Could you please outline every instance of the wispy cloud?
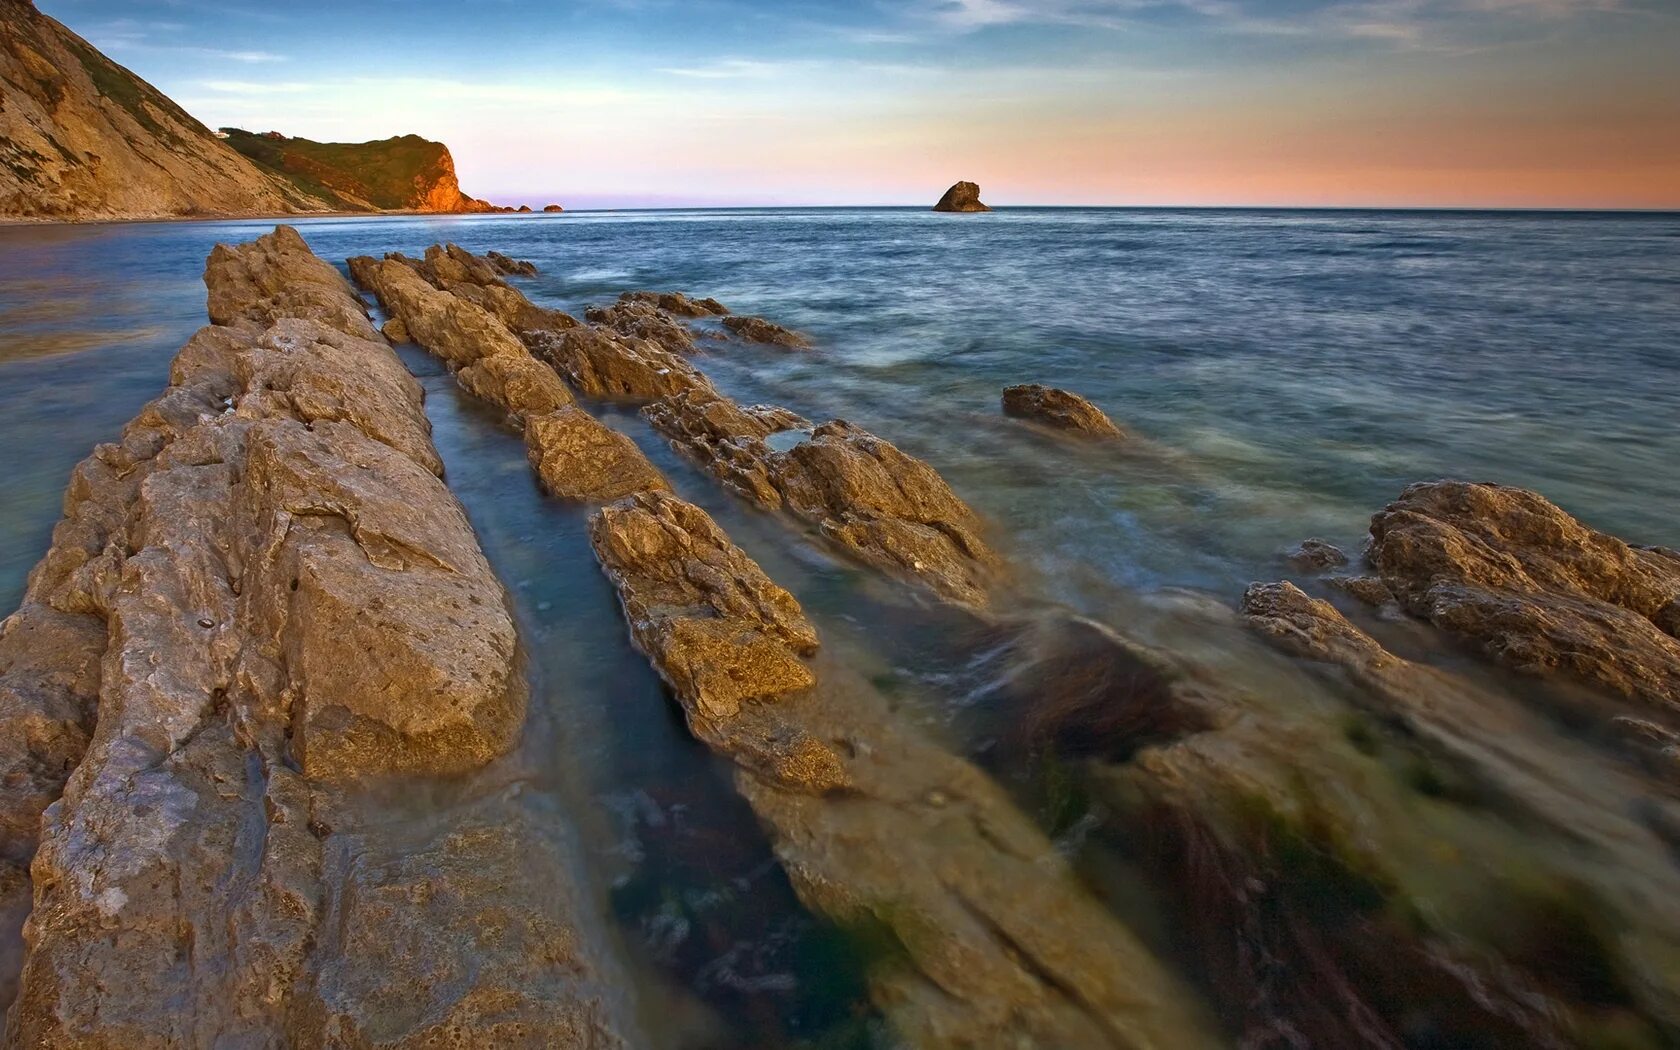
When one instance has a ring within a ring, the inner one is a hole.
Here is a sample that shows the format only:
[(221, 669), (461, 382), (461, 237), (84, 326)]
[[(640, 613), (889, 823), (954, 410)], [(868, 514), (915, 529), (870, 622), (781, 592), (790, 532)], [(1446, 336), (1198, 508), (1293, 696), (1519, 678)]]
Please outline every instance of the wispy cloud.
[(317, 90), (317, 85), (303, 82), (285, 82), (265, 81), (261, 82), (228, 80), (206, 80), (199, 83), (205, 89), (225, 94), (250, 95), (295, 94)]
[(780, 75), (799, 63), (779, 62), (743, 59), (726, 59), (708, 65), (658, 68), (657, 72), (669, 75), (703, 79), (762, 79)]

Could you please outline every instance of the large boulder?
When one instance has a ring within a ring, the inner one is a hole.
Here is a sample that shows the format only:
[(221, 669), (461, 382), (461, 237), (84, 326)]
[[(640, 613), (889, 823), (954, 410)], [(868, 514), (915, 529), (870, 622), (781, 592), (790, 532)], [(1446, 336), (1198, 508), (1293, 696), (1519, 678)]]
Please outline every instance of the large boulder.
[(932, 210), (939, 212), (952, 212), (959, 213), (986, 212), (992, 210), (980, 200), (980, 187), (973, 182), (959, 181), (947, 190)]
[(1592, 529), (1532, 491), (1490, 484), (1442, 481), (1414, 485), (1372, 519), (1369, 560), (1404, 608), (1446, 630), (1476, 641), (1491, 658), (1526, 674), (1560, 674), (1680, 716), (1680, 554), (1660, 548), (1641, 548)]

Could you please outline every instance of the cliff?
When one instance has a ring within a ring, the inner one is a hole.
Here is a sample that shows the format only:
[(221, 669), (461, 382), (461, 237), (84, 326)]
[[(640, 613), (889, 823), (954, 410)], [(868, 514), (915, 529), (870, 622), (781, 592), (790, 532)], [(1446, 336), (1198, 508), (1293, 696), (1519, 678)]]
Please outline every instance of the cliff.
[(0, 0), (0, 217), (59, 219), (147, 218), (219, 214), (292, 213), (328, 210), (328, 202), (264, 171), (225, 144), (171, 100), (25, 0)]
[(297, 192), (326, 199), (342, 210), (407, 210), (444, 213), (493, 211), (496, 207), (461, 193), (450, 151), (444, 144), (409, 135), (362, 143), (322, 143), (272, 132), (257, 134), (239, 129), (223, 128), (227, 144), (261, 167), (290, 182)]

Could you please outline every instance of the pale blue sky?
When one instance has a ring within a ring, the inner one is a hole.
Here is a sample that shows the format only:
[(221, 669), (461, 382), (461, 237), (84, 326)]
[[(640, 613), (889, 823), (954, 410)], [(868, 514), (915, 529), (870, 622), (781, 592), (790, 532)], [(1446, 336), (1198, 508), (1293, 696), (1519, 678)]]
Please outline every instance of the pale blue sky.
[(1680, 0), (907, 0), (860, 3), (647, 0), (382, 2), (201, 3), (196, 0), (39, 0), (41, 6), (210, 123), (347, 141), (415, 132), (449, 143), (469, 193), (528, 203), (924, 203), (959, 176), (981, 182), (990, 197), (1017, 203), (1680, 204)]

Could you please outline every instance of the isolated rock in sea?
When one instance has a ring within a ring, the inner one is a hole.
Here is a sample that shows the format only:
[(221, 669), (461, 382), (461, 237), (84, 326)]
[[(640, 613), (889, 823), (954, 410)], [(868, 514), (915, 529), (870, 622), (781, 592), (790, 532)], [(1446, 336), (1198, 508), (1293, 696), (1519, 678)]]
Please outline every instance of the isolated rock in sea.
[(1102, 437), (1121, 437), (1124, 433), (1101, 410), (1084, 398), (1074, 393), (1038, 384), (1010, 386), (1003, 391), (1002, 405), (1005, 415), (1031, 420), (1061, 430)]
[(722, 325), (738, 336), (749, 341), (779, 346), (791, 349), (808, 349), (811, 345), (810, 339), (804, 335), (758, 317), (730, 315), (721, 319)]
[(548, 204), (541, 210), (545, 213), (560, 213), (564, 211), (564, 208), (558, 204)]
[(690, 331), (661, 308), (636, 300), (621, 300), (607, 307), (588, 307), (585, 312), (585, 318), (588, 322), (610, 329), (622, 336), (649, 340), (674, 353), (691, 353), (695, 350), (694, 338)]
[(960, 181), (950, 187), (932, 209), (937, 212), (984, 212), (992, 210), (979, 200), (980, 189), (976, 183)]
[(0, 82), (6, 102), (0, 109), (0, 216), (80, 220), (326, 211), (331, 204), (242, 157), (164, 95), (25, 0), (0, 0)]
[(695, 318), (729, 315), (730, 310), (714, 298), (692, 299), (682, 292), (660, 293), (649, 291), (622, 292), (618, 301), (643, 303), (654, 306), (676, 316)]
[(1284, 560), (1290, 567), (1306, 572), (1318, 572), (1347, 565), (1349, 560), (1346, 554), (1339, 548), (1325, 540), (1317, 538), (1308, 538), (1284, 554)]
[[(514, 259), (500, 252), (492, 250), (486, 253), (485, 258), (495, 269), (498, 273), (508, 276), (520, 276), (533, 277), (538, 275), (537, 267), (529, 261)], [(450, 244), (449, 248), (456, 247)]]
[(533, 415), (526, 420), (525, 433), (529, 462), (547, 491), (558, 498), (583, 502), (606, 502), (639, 492), (669, 489), (669, 484), (629, 437), (604, 425), (575, 404), (544, 415)]
[(1638, 548), (1587, 527), (1534, 492), (1497, 485), (1444, 481), (1415, 484), (1373, 518), (1369, 561), (1406, 609), (1443, 629), (1477, 641), (1491, 658), (1529, 674), (1559, 674), (1680, 714), (1680, 554), (1658, 548)]
[[(443, 484), (417, 384), (359, 309), (348, 285), (284, 228), (249, 245), (215, 250), (205, 277), (223, 324), (200, 330), (173, 361), (168, 390), (76, 469), (51, 549), (32, 575), (23, 608), (0, 628), (0, 704), (33, 707), (28, 748), (0, 755), (23, 766), (4, 771), (8, 860), (27, 849), (18, 819), (53, 794), (51, 779), (73, 772), (42, 822), (24, 967), (7, 1037), (18, 1045), (144, 1048), (225, 1044), (318, 1047), (376, 1038), (380, 1045), (550, 1045), (588, 1034), (596, 1045), (619, 1046), (589, 949), (577, 940), (567, 891), (533, 893), (521, 879), (567, 879), (554, 854), (526, 835), (470, 841), (453, 862), (423, 860), (400, 817), (365, 820), (366, 799), (350, 804), (348, 782), (464, 775), (507, 753), (520, 735), (526, 699), (507, 602), (460, 507)], [(486, 939), (483, 929), (517, 915), (518, 935)], [(373, 860), (414, 857), (412, 878)]]

